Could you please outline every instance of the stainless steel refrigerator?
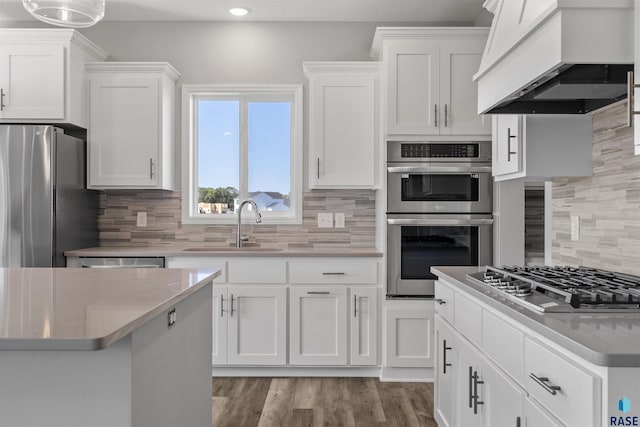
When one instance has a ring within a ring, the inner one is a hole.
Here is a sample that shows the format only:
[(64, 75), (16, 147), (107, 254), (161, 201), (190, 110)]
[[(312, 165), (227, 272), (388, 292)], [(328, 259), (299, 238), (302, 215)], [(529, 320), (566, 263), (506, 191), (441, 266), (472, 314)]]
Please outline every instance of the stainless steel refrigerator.
[(86, 189), (86, 141), (64, 134), (64, 130), (48, 125), (12, 125), (0, 125), (0, 267), (65, 267), (64, 251), (98, 245), (97, 219), (98, 193)]

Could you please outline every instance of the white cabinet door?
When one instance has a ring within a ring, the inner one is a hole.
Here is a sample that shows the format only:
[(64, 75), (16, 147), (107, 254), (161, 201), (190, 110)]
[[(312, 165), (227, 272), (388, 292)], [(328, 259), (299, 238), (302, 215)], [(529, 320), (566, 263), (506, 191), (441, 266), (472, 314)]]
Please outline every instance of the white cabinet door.
[(158, 182), (159, 145), (161, 141), (161, 127), (160, 78), (92, 78), (90, 82), (90, 110), (88, 140), (89, 168), (89, 187), (111, 186), (130, 187), (154, 187)]
[(386, 366), (393, 367), (433, 367), (433, 327), (434, 309), (428, 310), (396, 308), (386, 310), (386, 334), (387, 338), (386, 359)]
[(314, 73), (312, 64), (307, 64), (307, 73), (310, 83), (309, 110), (309, 188), (372, 188), (376, 183), (375, 169), (378, 121), (378, 75), (373, 73), (361, 73), (340, 74), (340, 67), (336, 65), (335, 73)]
[(444, 427), (455, 427), (454, 413), (455, 405), (457, 396), (455, 395), (456, 377), (458, 373), (457, 354), (458, 351), (454, 333), (448, 325), (437, 316), (435, 320), (436, 366), (434, 386), (434, 416), (439, 426)]
[(439, 125), (441, 134), (470, 135), (491, 135), (491, 116), (477, 114), (477, 100), (478, 94), (477, 83), (473, 81), (473, 75), (478, 71), (485, 43), (485, 40), (466, 40), (462, 41), (443, 41), (440, 45), (440, 108), (441, 119)]
[(253, 286), (251, 287), (229, 286), (228, 347), (228, 365), (286, 365), (286, 338), (287, 290), (285, 286), (279, 287)]
[(439, 42), (430, 40), (393, 40), (388, 43), (384, 51), (387, 81), (388, 107), (387, 116), (387, 135), (420, 134), (424, 135), (439, 134), (439, 91), (440, 69)]
[(526, 395), (525, 391), (519, 387), (510, 379), (495, 367), (486, 363), (481, 365), (480, 380), (484, 383), (478, 385), (478, 399), (483, 403), (478, 411), (483, 417), (483, 425), (486, 427), (497, 426), (522, 426), (522, 422), (524, 410), (523, 406)]
[[(454, 402), (455, 408), (454, 413), (455, 425), (469, 427), (483, 426), (482, 410), (482, 405), (478, 406), (474, 414), (474, 401), (475, 397), (474, 390), (474, 377), (478, 370), (479, 364), (474, 352), (470, 350), (468, 344), (464, 343), (460, 340), (456, 340), (456, 346), (458, 347), (457, 356), (452, 362), (458, 366), (455, 384), (454, 397)], [(482, 387), (478, 390), (482, 393)]]
[(63, 119), (65, 110), (65, 87), (64, 48), (61, 44), (56, 46), (46, 45), (41, 46), (35, 45), (0, 44), (0, 89), (2, 90), (0, 114), (0, 118), (7, 119)]
[(524, 423), (520, 422), (522, 427), (563, 427), (564, 425), (540, 406), (532, 398), (526, 398), (524, 408)]
[(377, 365), (377, 323), (378, 299), (377, 297), (378, 289), (374, 287), (361, 287), (350, 287), (352, 304), (350, 316), (350, 365), (369, 365), (373, 366)]
[(493, 122), (492, 149), (492, 172), (494, 176), (498, 176), (507, 174), (520, 172), (523, 167), (523, 156), (522, 149), (523, 145), (522, 122), (521, 116), (517, 115), (493, 115)]
[(227, 364), (227, 336), (228, 320), (227, 311), (229, 308), (229, 304), (227, 288), (225, 287), (214, 286), (213, 291), (212, 340), (212, 365), (223, 365)]
[(293, 286), (290, 290), (290, 365), (336, 365), (343, 366), (347, 364), (347, 288), (323, 286), (311, 287)]

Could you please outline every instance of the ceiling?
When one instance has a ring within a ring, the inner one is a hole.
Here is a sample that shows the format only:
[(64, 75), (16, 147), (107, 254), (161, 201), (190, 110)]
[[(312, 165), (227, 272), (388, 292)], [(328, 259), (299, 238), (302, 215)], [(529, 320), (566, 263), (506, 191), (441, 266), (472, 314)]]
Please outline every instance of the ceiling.
[[(454, 23), (473, 22), (483, 14), (488, 13), (482, 9), (483, 0), (106, 0), (105, 21), (314, 21), (371, 22)], [(23, 9), (21, 0), (0, 0), (0, 21), (25, 21), (34, 19)], [(253, 12), (242, 18), (235, 17), (226, 12), (230, 7), (247, 7)]]

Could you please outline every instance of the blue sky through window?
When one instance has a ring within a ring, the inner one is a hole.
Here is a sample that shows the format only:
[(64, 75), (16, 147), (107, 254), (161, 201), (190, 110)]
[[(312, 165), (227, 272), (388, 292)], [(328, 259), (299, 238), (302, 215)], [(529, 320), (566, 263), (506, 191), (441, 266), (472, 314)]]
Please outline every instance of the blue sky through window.
[[(290, 193), (291, 104), (287, 102), (249, 102), (248, 107), (248, 132), (249, 148), (248, 169), (248, 192), (263, 191), (278, 192), (285, 195)], [(240, 102), (236, 100), (199, 100), (198, 108), (198, 187), (232, 187), (240, 189), (239, 131)]]

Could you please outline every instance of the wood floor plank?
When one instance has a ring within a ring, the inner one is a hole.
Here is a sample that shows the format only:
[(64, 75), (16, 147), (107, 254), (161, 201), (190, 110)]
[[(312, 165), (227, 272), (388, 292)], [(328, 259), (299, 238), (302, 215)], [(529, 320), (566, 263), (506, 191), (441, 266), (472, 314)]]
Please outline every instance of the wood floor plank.
[(212, 413), (214, 427), (287, 427), (291, 426), (310, 427), (437, 427), (433, 415), (433, 384), (423, 383), (381, 383), (377, 378), (215, 378), (213, 382)]
[(266, 427), (285, 426), (289, 425), (293, 412), (292, 408), (295, 386), (295, 378), (273, 378), (271, 384), (258, 425), (260, 427)]

